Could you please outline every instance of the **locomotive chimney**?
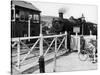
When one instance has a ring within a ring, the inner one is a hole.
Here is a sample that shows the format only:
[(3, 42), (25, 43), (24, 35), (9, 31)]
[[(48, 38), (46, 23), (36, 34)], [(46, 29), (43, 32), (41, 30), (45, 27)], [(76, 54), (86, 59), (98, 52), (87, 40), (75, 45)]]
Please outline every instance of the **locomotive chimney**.
[(59, 12), (59, 18), (62, 19), (63, 19), (63, 12)]
[(66, 12), (65, 8), (60, 8), (59, 11), (59, 18), (62, 19), (63, 19), (63, 14), (67, 13)]

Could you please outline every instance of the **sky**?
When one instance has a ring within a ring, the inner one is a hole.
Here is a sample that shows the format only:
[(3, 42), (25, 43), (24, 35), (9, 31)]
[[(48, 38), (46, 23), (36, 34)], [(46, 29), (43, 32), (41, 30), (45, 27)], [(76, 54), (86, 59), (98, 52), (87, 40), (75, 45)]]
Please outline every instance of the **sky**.
[(30, 2), (35, 6), (36, 6), (41, 12), (42, 10), (41, 15), (54, 16), (58, 17), (59, 15), (58, 16), (59, 9), (63, 8), (65, 11), (64, 10), (65, 14), (64, 12), (64, 18), (70, 18), (68, 17), (72, 16), (76, 18), (78, 18), (82, 16), (82, 12), (84, 14), (86, 21), (97, 23), (98, 23), (97, 20), (98, 19), (97, 14), (97, 6), (91, 5), (85, 5), (75, 4), (71, 4), (63, 3), (65, 4), (61, 3), (62, 4), (58, 3), (54, 3), (50, 2), (52, 3), (44, 2), (33, 1), (23, 0), (26, 1)]

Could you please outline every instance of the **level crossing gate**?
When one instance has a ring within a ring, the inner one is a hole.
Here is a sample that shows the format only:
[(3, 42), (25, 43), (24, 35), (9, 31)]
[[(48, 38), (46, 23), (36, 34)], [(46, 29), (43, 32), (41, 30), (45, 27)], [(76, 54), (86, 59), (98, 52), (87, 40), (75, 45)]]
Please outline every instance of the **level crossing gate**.
[[(26, 64), (22, 64), (24, 63), (28, 60), (26, 59), (35, 58), (31, 60), (34, 60), (34, 64), (38, 64), (41, 65), (41, 60), (39, 63), (39, 58), (40, 60), (42, 56), (43, 57), (45, 58), (47, 56), (48, 58), (44, 60), (47, 60), (53, 58), (54, 62), (54, 66), (53, 70), (56, 71), (56, 57), (63, 53), (67, 51), (67, 32), (63, 33), (65, 34), (55, 35), (43, 36), (41, 33), (40, 36), (28, 37), (12, 38), (11, 41), (12, 47), (11, 45), (12, 52), (12, 56), (11, 54), (12, 58), (12, 67), (21, 73), (22, 72), (26, 69), (22, 66)], [(29, 41), (31, 40), (34, 39), (36, 40), (34, 44), (33, 42), (31, 45), (31, 48), (27, 43), (26, 45), (25, 40), (29, 40)], [(49, 58), (48, 55), (52, 54), (53, 54), (53, 56), (51, 55)], [(23, 68), (25, 69), (22, 69)]]
[[(21, 73), (22, 72), (26, 69), (26, 67), (28, 68), (33, 66), (34, 65), (40, 65), (41, 67), (41, 63), (43, 66), (43, 63), (42, 61), (46, 62), (45, 61), (51, 59), (52, 57), (54, 61), (54, 64), (53, 71), (56, 71), (56, 62), (57, 56), (61, 55), (62, 54), (67, 51), (68, 51), (67, 46), (67, 32), (66, 32), (63, 34), (55, 35), (43, 36), (41, 33), (40, 36), (29, 37), (13, 38), (11, 40), (12, 47), (11, 45), (12, 53), (12, 60), (11, 64), (12, 62), (12, 67)], [(80, 51), (80, 36), (71, 35), (71, 40), (70, 42), (72, 51), (73, 50), (78, 50), (78, 54)], [(37, 40), (36, 41), (30, 45), (31, 44), (27, 44), (26, 45), (25, 40), (31, 40), (33, 39)], [(29, 63), (25, 63), (30, 61), (27, 60), (29, 59), (34, 61), (30, 62), (33, 63), (32, 65), (24, 67), (23, 66), (27, 64), (31, 64)], [(86, 37), (85, 35), (85, 39), (95, 38), (95, 36), (90, 36)], [(39, 63), (39, 61), (41, 58), (42, 56), (43, 58), (43, 60), (41, 61)], [(42, 68), (43, 69), (39, 68), (41, 69), (39, 70), (45, 70), (45, 64), (44, 65), (44, 69)], [(45, 72), (46, 71), (39, 71), (41, 72)], [(49, 58), (46, 58), (47, 57)]]

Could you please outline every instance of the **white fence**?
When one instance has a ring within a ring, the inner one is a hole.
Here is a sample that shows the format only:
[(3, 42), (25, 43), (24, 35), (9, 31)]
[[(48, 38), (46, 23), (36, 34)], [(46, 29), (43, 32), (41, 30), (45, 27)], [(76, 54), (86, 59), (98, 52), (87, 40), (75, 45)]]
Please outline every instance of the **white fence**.
[[(40, 36), (28, 37), (14, 38), (11, 39), (12, 45), (12, 51), (14, 47), (18, 47), (15, 49), (17, 50), (16, 54), (17, 52), (16, 58), (17, 56), (16, 60), (17, 58), (17, 63), (13, 65), (16, 69), (20, 71), (22, 63), (24, 62), (31, 53), (36, 47), (38, 44), (39, 48), (39, 51), (38, 49), (39, 53), (38, 57), (35, 61), (37, 64), (38, 60), (38, 59), (40, 56), (44, 56), (45, 57), (49, 50), (52, 49), (52, 45), (54, 44), (54, 49), (53, 47), (55, 56), (54, 58), (55, 64), (56, 67), (56, 60), (57, 52), (60, 50), (61, 46), (64, 46), (65, 50), (67, 49), (67, 32), (66, 32), (63, 34), (57, 35), (43, 36), (41, 33)], [(31, 45), (33, 46), (30, 47), (22, 41), (27, 40), (31, 40), (32, 39), (37, 39), (35, 43)], [(24, 48), (27, 49), (27, 54), (26, 52), (25, 57), (24, 55), (22, 59), (21, 55), (22, 51), (21, 48), (22, 50), (22, 46), (26, 47)], [(48, 45), (46, 46), (48, 46), (46, 50), (44, 52), (44, 44), (43, 46), (44, 43)], [(51, 42), (49, 44), (48, 41), (45, 39), (49, 39), (52, 38)], [(55, 67), (54, 68), (55, 70)]]
[(78, 50), (78, 54), (80, 51), (80, 36), (72, 35), (71, 36), (71, 40), (70, 45), (71, 43), (71, 49), (74, 50)]
[[(71, 35), (71, 44), (70, 42), (71, 46), (71, 49), (74, 50), (78, 50), (79, 53), (80, 51), (80, 36), (78, 35), (79, 36), (73, 35)], [(92, 38), (92, 40), (96, 40), (96, 36), (94, 35), (90, 35), (86, 36), (85, 34), (84, 38), (87, 44)]]
[[(63, 33), (65, 34), (55, 35), (43, 36), (41, 33), (40, 36), (28, 37), (14, 38), (11, 39), (12, 45), (12, 51), (15, 46), (17, 51), (16, 54), (17, 52), (16, 57), (17, 61), (16, 64), (12, 65), (19, 71), (20, 71), (22, 63), (30, 56), (31, 56), (32, 51), (34, 51), (34, 54), (36, 50), (35, 49), (37, 48), (40, 50), (37, 50), (39, 52), (35, 55), (37, 55), (37, 57), (35, 61), (35, 63), (39, 63), (38, 62), (40, 56), (44, 56), (45, 57), (48, 53), (51, 49), (52, 50), (54, 54), (54, 70), (56, 70), (56, 60), (57, 54), (61, 47), (62, 45), (65, 51), (66, 50), (67, 52), (67, 32)], [(71, 35), (71, 40), (70, 45), (71, 43), (71, 49), (74, 50), (78, 50), (79, 53), (80, 51), (80, 36)], [(23, 41), (28, 40), (32, 40), (30, 39), (34, 39), (36, 40), (35, 43), (30, 44), (33, 46), (30, 47)], [(84, 36), (84, 37), (87, 42), (91, 39), (96, 39), (96, 36), (95, 36), (89, 35), (91, 36)], [(26, 49), (27, 52), (26, 52), (24, 56), (21, 55), (23, 50), (22, 49), (23, 45), (25, 47), (24, 50)], [(47, 46), (46, 48), (44, 44), (48, 45)], [(51, 41), (46, 40), (48, 39)]]

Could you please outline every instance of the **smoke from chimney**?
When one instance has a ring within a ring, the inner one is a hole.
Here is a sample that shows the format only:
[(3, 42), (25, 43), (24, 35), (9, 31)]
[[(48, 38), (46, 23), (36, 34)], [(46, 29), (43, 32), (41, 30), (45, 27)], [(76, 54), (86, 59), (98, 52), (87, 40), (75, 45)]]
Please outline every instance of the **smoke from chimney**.
[(63, 19), (63, 14), (67, 13), (65, 12), (67, 11), (63, 8), (60, 8), (59, 11), (59, 18), (62, 19)]
[(60, 8), (59, 11), (59, 13), (61, 13), (65, 14), (66, 12), (65, 8)]

